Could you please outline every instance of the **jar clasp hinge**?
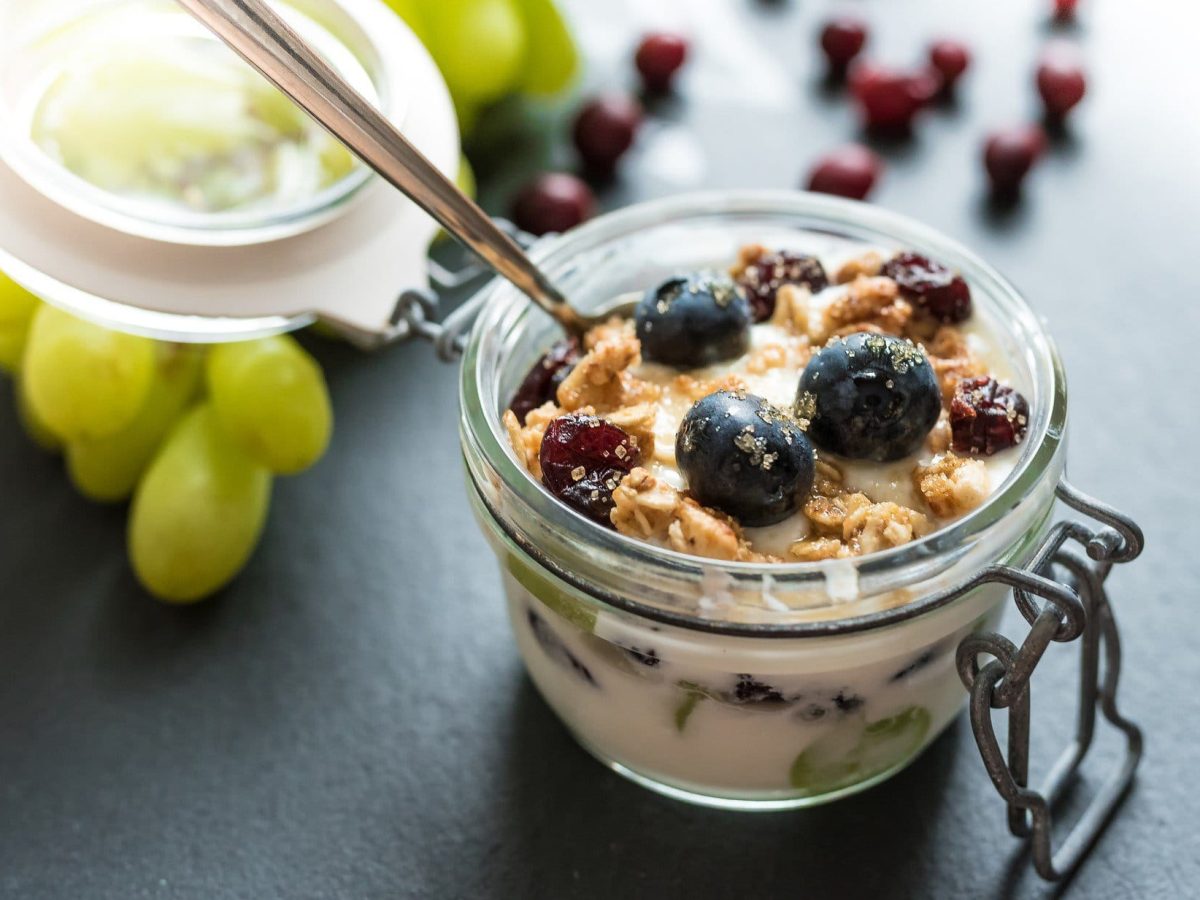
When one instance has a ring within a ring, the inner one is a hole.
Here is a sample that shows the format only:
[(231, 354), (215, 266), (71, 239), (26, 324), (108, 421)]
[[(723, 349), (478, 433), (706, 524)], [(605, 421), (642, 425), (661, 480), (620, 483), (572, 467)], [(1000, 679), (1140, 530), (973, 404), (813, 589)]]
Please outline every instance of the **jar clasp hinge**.
[[(430, 341), (442, 361), (451, 362), (457, 360), (464, 350), (467, 334), (481, 309), (486, 294), (479, 290), (439, 322), (435, 320), (442, 295), (459, 292), (493, 274), (492, 270), (472, 254), (468, 254), (462, 265), (451, 269), (431, 258), (427, 262), (429, 274), (429, 286), (409, 289), (401, 294), (392, 313), (390, 342), (416, 337)], [(496, 218), (496, 224), (524, 248), (528, 248), (541, 239), (519, 229), (507, 220)]]
[[(1089, 852), (1129, 788), (1142, 753), (1143, 741), (1140, 729), (1118, 711), (1116, 697), (1120, 671), (1120, 639), (1104, 585), (1113, 564), (1131, 561), (1141, 552), (1144, 541), (1141, 530), (1130, 518), (1075, 489), (1063, 478), (1055, 492), (1066, 505), (1101, 524), (1098, 529), (1070, 520), (1056, 522), (1024, 568), (1000, 565), (987, 569), (980, 579), (1010, 586), (1019, 611), (1031, 627), (1020, 647), (1002, 635), (992, 632), (971, 634), (962, 640), (957, 651), (957, 669), (968, 692), (971, 726), (986, 769), (1008, 808), (1008, 827), (1015, 836), (1029, 838), (1034, 867), (1042, 878), (1053, 881), (1067, 877)], [(1039, 791), (1028, 787), (1031, 675), (1051, 642), (1068, 643), (1081, 637), (1081, 677), (1075, 737), (1059, 757)], [(1095, 730), (1097, 706), (1107, 721), (1125, 737), (1125, 747), (1117, 766), (1055, 850), (1052, 832), (1052, 810), (1089, 750)], [(1008, 709), (1007, 754), (1000, 748), (992, 718), (993, 709)], [(1068, 545), (1070, 541), (1083, 547), (1086, 557)], [(992, 657), (981, 666), (980, 656)]]

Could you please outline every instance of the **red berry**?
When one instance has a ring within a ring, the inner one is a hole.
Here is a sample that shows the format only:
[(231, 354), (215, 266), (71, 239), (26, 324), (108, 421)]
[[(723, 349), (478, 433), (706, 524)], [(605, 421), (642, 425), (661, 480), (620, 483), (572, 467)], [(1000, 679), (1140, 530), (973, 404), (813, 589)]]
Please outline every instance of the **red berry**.
[(1052, 45), (1043, 55), (1037, 70), (1036, 81), (1047, 115), (1054, 119), (1059, 119), (1082, 100), (1086, 89), (1086, 80), (1076, 52), (1069, 45)]
[(949, 415), (952, 439), (951, 446), (956, 453), (965, 453), (991, 455), (1021, 442), (1028, 428), (1029, 410), (1027, 401), (1021, 394), (989, 377), (979, 377), (961, 380), (956, 387)]
[(546, 428), (539, 452), (543, 484), (557, 497), (569, 506), (596, 522), (612, 527), (609, 515), (614, 506), (612, 494), (624, 476), (639, 463), (640, 453), (637, 442), (621, 428), (596, 416), (571, 413), (553, 419)]
[(631, 147), (642, 117), (642, 107), (632, 98), (618, 93), (597, 98), (584, 105), (574, 123), (573, 136), (576, 147), (584, 162), (592, 169), (603, 172), (610, 172), (620, 158)]
[(968, 49), (962, 42), (951, 39), (943, 39), (932, 44), (929, 52), (930, 64), (941, 74), (945, 87), (952, 88), (970, 64), (970, 54)]
[(870, 64), (855, 66), (850, 75), (850, 88), (861, 109), (865, 124), (869, 127), (881, 129), (906, 129), (922, 104), (922, 92), (919, 87), (916, 91), (912, 75)]
[(853, 144), (836, 150), (820, 159), (809, 174), (808, 190), (862, 200), (869, 194), (883, 169), (883, 163), (877, 155), (864, 146)]
[(902, 294), (917, 306), (926, 310), (940, 321), (950, 323), (963, 321), (970, 316), (972, 307), (969, 287), (963, 278), (951, 269), (920, 254), (903, 251), (882, 265), (881, 274), (897, 282)]
[(867, 39), (867, 27), (860, 19), (844, 16), (831, 20), (823, 27), (820, 37), (820, 44), (829, 62), (830, 68), (839, 72), (845, 70), (851, 61), (863, 48)]
[(770, 318), (775, 308), (777, 290), (785, 284), (804, 285), (814, 294), (828, 287), (827, 275), (821, 263), (817, 258), (785, 250), (765, 253), (747, 265), (737, 280), (749, 299), (755, 321), (760, 322)]
[(947, 87), (947, 83), (941, 72), (935, 67), (931, 65), (916, 72), (910, 76), (909, 90), (914, 99), (922, 106), (929, 104)]
[(523, 426), (528, 413), (547, 402), (555, 399), (558, 387), (574, 367), (580, 356), (580, 346), (577, 338), (573, 337), (558, 341), (530, 369), (515, 393), (509, 407)]
[(1041, 129), (1035, 126), (1018, 126), (991, 133), (986, 142), (984, 154), (984, 164), (994, 190), (998, 193), (1012, 193), (1018, 190), (1022, 181), (1045, 150), (1045, 136)]
[(519, 228), (536, 235), (566, 231), (591, 217), (594, 209), (594, 197), (588, 185), (576, 176), (565, 173), (543, 173), (527, 184), (516, 196), (513, 206), (513, 221)]
[(1054, 0), (1054, 16), (1058, 21), (1067, 22), (1071, 21), (1074, 17), (1079, 0)]
[(645, 88), (651, 93), (666, 93), (670, 88), (675, 75), (685, 62), (688, 49), (687, 41), (678, 35), (662, 32), (647, 34), (638, 46), (635, 57), (635, 64), (641, 76)]

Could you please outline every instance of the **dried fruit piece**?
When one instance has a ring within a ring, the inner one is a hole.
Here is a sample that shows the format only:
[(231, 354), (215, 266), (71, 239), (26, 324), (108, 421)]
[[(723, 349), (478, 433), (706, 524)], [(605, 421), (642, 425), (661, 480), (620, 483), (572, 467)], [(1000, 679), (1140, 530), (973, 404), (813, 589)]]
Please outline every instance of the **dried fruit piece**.
[(1045, 137), (1041, 129), (1034, 126), (1020, 126), (995, 132), (990, 135), (985, 143), (984, 163), (994, 192), (998, 194), (1013, 194), (1018, 191), (1025, 177), (1044, 151)]
[(520, 228), (535, 235), (566, 231), (591, 217), (595, 204), (594, 196), (588, 185), (576, 176), (566, 173), (545, 173), (536, 177), (519, 192), (514, 201), (512, 213), (514, 223)]
[(871, 64), (858, 64), (852, 71), (850, 77), (850, 88), (861, 110), (865, 125), (870, 128), (891, 131), (904, 131), (909, 127), (913, 118), (926, 100), (925, 92), (911, 74)]
[(784, 284), (805, 285), (814, 294), (826, 288), (829, 282), (823, 266), (817, 258), (785, 250), (767, 252), (746, 263), (736, 280), (750, 301), (755, 322), (761, 322), (770, 318), (776, 307), (776, 292)]
[(662, 32), (647, 34), (638, 46), (635, 57), (635, 64), (646, 90), (652, 93), (665, 93), (670, 90), (672, 82), (677, 72), (685, 62), (688, 49), (688, 42), (679, 35)]
[(1063, 118), (1067, 112), (1081, 101), (1086, 91), (1086, 81), (1077, 51), (1071, 45), (1058, 43), (1050, 46), (1042, 56), (1036, 74), (1036, 83), (1048, 117), (1055, 120)]
[(904, 252), (898, 254), (884, 264), (880, 273), (896, 281), (905, 297), (943, 322), (961, 322), (971, 315), (971, 297), (969, 287), (963, 278), (951, 269), (920, 254)]
[(959, 383), (951, 403), (950, 424), (952, 435), (952, 449), (957, 453), (968, 453), (990, 455), (1020, 443), (1028, 428), (1029, 408), (1026, 400), (1019, 392), (988, 377), (965, 379)]
[(567, 414), (551, 421), (544, 434), (539, 453), (543, 484), (557, 497), (569, 506), (596, 522), (611, 527), (610, 513), (614, 506), (613, 493), (622, 480), (640, 461), (640, 452), (636, 443), (625, 431), (603, 419), (591, 415)]
[(867, 39), (867, 25), (856, 17), (840, 16), (826, 23), (820, 34), (820, 45), (828, 60), (830, 69), (835, 73), (843, 73), (852, 60), (863, 48)]
[(809, 176), (808, 190), (861, 200), (867, 197), (883, 170), (883, 164), (878, 155), (864, 146), (852, 144), (833, 151), (817, 161)]
[(929, 51), (930, 65), (940, 73), (944, 87), (947, 91), (952, 89), (970, 64), (970, 53), (966, 45), (959, 41), (951, 39), (941, 39), (932, 44)]
[(520, 424), (524, 425), (529, 412), (547, 402), (555, 399), (558, 387), (569, 373), (580, 357), (579, 340), (574, 337), (557, 341), (530, 369), (515, 393), (509, 406)]
[(576, 119), (573, 128), (573, 139), (580, 156), (588, 167), (598, 172), (607, 173), (611, 172), (620, 158), (631, 146), (642, 118), (642, 108), (633, 98), (622, 94), (610, 94), (592, 100), (583, 106)]

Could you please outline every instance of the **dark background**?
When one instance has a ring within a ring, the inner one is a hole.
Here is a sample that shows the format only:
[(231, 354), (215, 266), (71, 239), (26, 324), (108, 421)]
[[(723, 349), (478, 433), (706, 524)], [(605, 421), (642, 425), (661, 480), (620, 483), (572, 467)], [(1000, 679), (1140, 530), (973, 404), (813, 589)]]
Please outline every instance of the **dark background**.
[[(331, 453), (309, 474), (277, 483), (270, 526), (256, 556), (233, 588), (189, 610), (159, 606), (140, 593), (124, 561), (124, 510), (91, 506), (73, 494), (57, 460), (37, 452), (21, 435), (9, 396), (0, 398), (0, 896), (17, 898), (410, 897), (1040, 897), (1049, 894), (1005, 831), (1002, 806), (983, 773), (966, 721), (960, 721), (906, 772), (866, 794), (812, 811), (752, 816), (696, 809), (653, 795), (602, 769), (573, 744), (523, 676), (507, 631), (496, 570), (466, 506), (457, 446), (455, 373), (422, 345), (399, 346), (369, 359), (336, 343), (315, 343), (331, 381), (338, 421)], [(965, 36), (977, 52), (956, 107), (929, 114), (911, 142), (883, 147), (891, 168), (874, 199), (960, 237), (1014, 278), (1049, 321), (1070, 371), (1073, 480), (1139, 518), (1149, 539), (1143, 558), (1111, 579), (1126, 649), (1121, 704), (1147, 731), (1147, 753), (1132, 795), (1065, 895), (1080, 898), (1196, 897), (1200, 803), (1195, 784), (1197, 679), (1196, 385), (1200, 175), (1194, 4), (1082, 0), (1080, 26), (1051, 29), (1042, 3), (859, 2), (845, 4), (873, 21), (872, 56), (906, 64), (938, 33)], [(708, 0), (652, 5), (658, 24), (686, 24), (699, 48), (679, 99), (660, 104), (621, 180), (604, 191), (607, 206), (696, 186), (794, 187), (816, 154), (855, 136), (854, 115), (837, 93), (822, 88), (813, 33), (832, 5)], [(986, 204), (978, 156), (986, 129), (1033, 115), (1032, 65), (1041, 42), (1058, 33), (1080, 42), (1089, 62), (1090, 94), (1015, 208), (1001, 211)], [(509, 109), (487, 123), (475, 149), (488, 200), (502, 211), (504, 193), (547, 147), (512, 130), (528, 117)], [(575, 1), (593, 62), (590, 85), (629, 81), (627, 55), (642, 26), (613, 5)], [(1070, 730), (1074, 651), (1057, 647), (1035, 678), (1035, 764), (1042, 767)], [(1103, 775), (1104, 741), (1078, 794), (1085, 798)]]

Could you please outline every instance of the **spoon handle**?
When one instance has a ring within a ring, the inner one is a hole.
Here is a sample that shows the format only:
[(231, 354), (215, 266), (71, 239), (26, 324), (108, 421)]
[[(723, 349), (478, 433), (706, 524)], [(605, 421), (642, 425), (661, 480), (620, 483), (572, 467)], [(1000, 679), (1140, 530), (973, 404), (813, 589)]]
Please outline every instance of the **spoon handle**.
[(176, 0), (185, 8), (387, 181), (400, 190), (529, 297), (564, 324), (575, 317), (561, 294), (529, 259), (522, 249), (425, 157), (380, 112), (339, 75), (301, 36), (262, 0)]

